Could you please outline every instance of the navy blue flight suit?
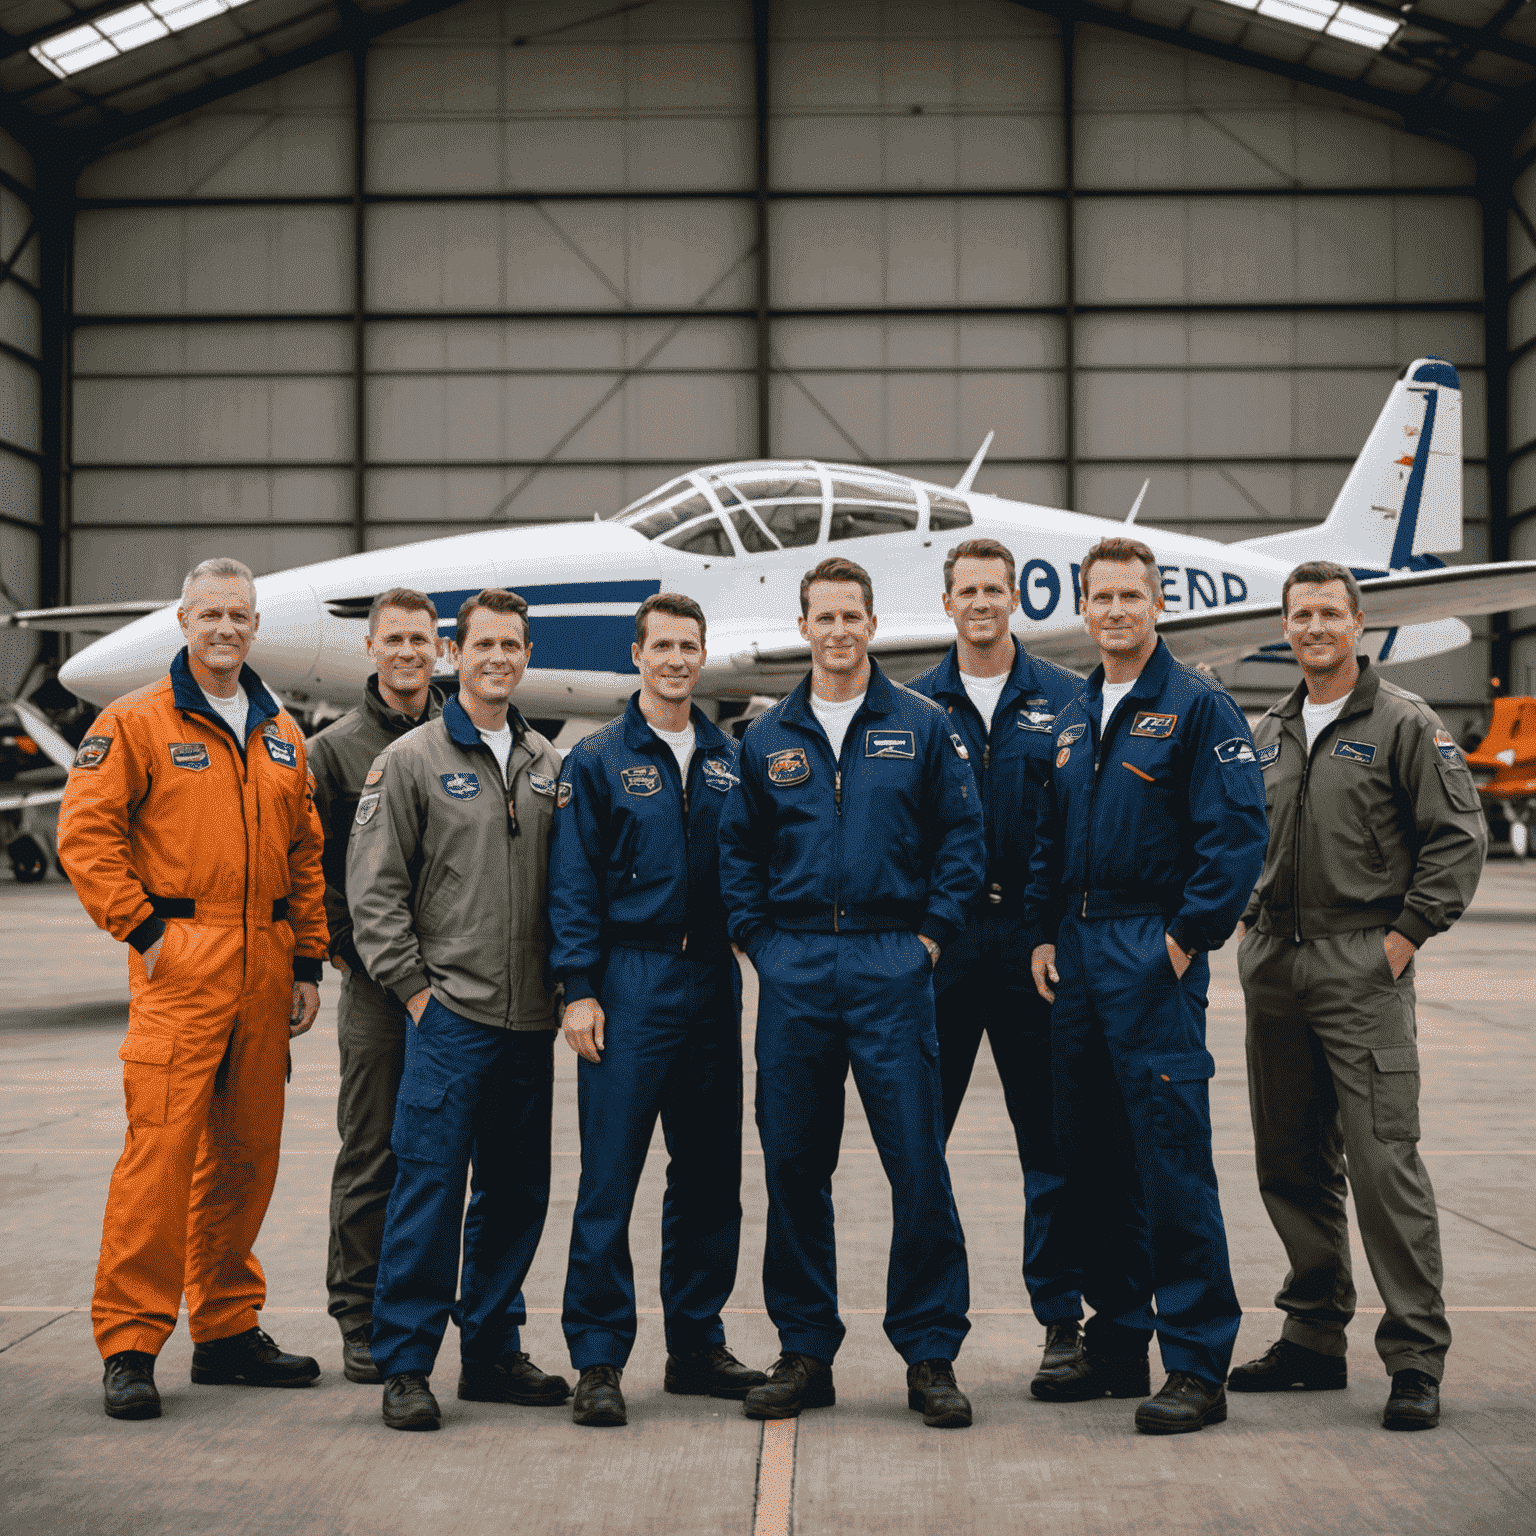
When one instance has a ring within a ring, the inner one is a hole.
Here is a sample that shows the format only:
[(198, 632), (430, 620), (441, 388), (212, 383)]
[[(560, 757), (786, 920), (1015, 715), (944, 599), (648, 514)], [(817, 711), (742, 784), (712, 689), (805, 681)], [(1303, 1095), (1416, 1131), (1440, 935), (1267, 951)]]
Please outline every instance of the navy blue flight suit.
[(719, 888), (718, 822), (735, 777), (739, 745), (693, 707), (695, 747), (684, 784), (674, 755), (641, 715), (636, 693), (622, 716), (578, 742), (564, 761), (551, 844), (549, 912), (553, 931), (552, 966), (569, 1002), (595, 995), (605, 1013), (605, 1043), (600, 1064), (578, 1061), (578, 1105), (582, 1159), (564, 1300), (563, 1327), (575, 1369), (625, 1365), (637, 1334), (636, 1301), (627, 1229), (658, 1113), (670, 1157), (663, 1207), (660, 1287), (667, 1347), (678, 1354), (725, 1342), (720, 1313), (734, 1287), (739, 1246), (742, 1103), (740, 970), (729, 946)]
[(942, 1102), (929, 956), (918, 933), (945, 947), (958, 936), (986, 864), (981, 812), (962, 743), (939, 706), (889, 681), (873, 661), (865, 700), (850, 723), (837, 759), (809, 704), (810, 677), (749, 726), (742, 744), (739, 785), (728, 797), (721, 823), (721, 882), (732, 936), (750, 955), (761, 982), (756, 1034), (757, 1112), (769, 1198), (764, 1274), (765, 1300), (785, 1350), (832, 1362), (846, 1331), (837, 1309), (831, 1180), (839, 1157), (846, 1080), (850, 1066), (892, 1191), (893, 1229), (887, 1281), (886, 1333), (906, 1363), (955, 1358), (968, 1328), (969, 1285), (964, 1242), (943, 1151)]
[[(1262, 778), (1244, 716), (1222, 686), (1177, 661), (1162, 641), (1100, 735), (1103, 667), (1094, 670), (1081, 697), (1057, 715), (1052, 779), (1042, 802), (1026, 906), (1030, 946), (1054, 942), (1059, 976), (1052, 1016), (1055, 1129), (1067, 1182), (1062, 1207), (1084, 1267), (1084, 1295), (1096, 1312), (1084, 1331), (1088, 1347), (1102, 1355), (1138, 1355), (1156, 1330), (1165, 1369), (1223, 1383), (1240, 1322), (1212, 1159), (1208, 1084), (1215, 1064), (1204, 1044), (1208, 959), (1231, 934), (1260, 873), (1268, 834)], [(1179, 979), (1166, 953), (1165, 931), (1185, 950), (1200, 951)]]
[(1080, 1267), (1063, 1238), (1065, 1224), (1055, 1221), (1063, 1184), (1051, 1128), (1050, 1009), (1034, 987), (1022, 915), (1041, 787), (1049, 779), (1057, 714), (1083, 690), (1083, 679), (1048, 661), (1030, 656), (1016, 641), (1014, 660), (990, 723), (984, 721), (964, 688), (955, 647), (937, 666), (908, 685), (943, 706), (967, 748), (984, 808), (987, 848), (986, 885), (970, 905), (963, 933), (942, 952), (934, 977), (946, 1139), (954, 1131), (983, 1034), (987, 1035), (1014, 1131), (1026, 1192), (1022, 1272), (1035, 1315), (1042, 1326), (1082, 1316)]

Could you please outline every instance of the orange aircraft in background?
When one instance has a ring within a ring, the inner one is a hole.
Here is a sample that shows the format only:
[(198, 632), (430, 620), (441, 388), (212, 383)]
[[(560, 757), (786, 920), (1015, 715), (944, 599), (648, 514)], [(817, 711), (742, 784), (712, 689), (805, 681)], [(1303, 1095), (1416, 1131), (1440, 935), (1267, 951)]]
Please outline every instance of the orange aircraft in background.
[(1476, 749), (1465, 753), (1466, 761), (1473, 772), (1491, 824), (1500, 816), (1507, 822), (1510, 849), (1516, 858), (1523, 859), (1529, 852), (1531, 815), (1536, 808), (1536, 699), (1529, 697), (1500, 697), (1493, 700), (1490, 729)]

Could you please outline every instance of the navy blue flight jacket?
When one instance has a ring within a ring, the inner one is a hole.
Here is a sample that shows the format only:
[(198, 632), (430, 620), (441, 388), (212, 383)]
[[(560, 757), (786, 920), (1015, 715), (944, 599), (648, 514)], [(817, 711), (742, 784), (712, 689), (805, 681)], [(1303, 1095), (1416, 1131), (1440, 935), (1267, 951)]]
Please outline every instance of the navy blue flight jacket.
[(550, 962), (568, 1003), (594, 995), (596, 976), (609, 949), (617, 946), (671, 953), (688, 952), (699, 957), (730, 957), (719, 880), (719, 819), (737, 776), (738, 743), (692, 707), (695, 745), (685, 785), (670, 747), (656, 736), (640, 711), (637, 691), (621, 716), (577, 742), (565, 759), (558, 789), (550, 852), (549, 913), (553, 936)]
[(1173, 940), (1188, 951), (1215, 951), (1231, 935), (1262, 869), (1268, 834), (1263, 779), (1245, 717), (1222, 685), (1176, 660), (1162, 640), (1100, 738), (1104, 667), (1095, 668), (1082, 695), (1057, 715), (1052, 777), (1042, 800), (1025, 910), (1030, 947), (1053, 942), (1066, 911), (1086, 919), (1160, 913)]
[(872, 660), (867, 691), (835, 761), (826, 734), (810, 708), (810, 674), (790, 694), (750, 724), (742, 744), (739, 786), (728, 796), (720, 830), (721, 883), (732, 938), (748, 952), (773, 929), (807, 932), (904, 931), (924, 934), (943, 947), (962, 929), (967, 907), (981, 885), (986, 860), (981, 805), (966, 759), (967, 750), (942, 707), (890, 681)]

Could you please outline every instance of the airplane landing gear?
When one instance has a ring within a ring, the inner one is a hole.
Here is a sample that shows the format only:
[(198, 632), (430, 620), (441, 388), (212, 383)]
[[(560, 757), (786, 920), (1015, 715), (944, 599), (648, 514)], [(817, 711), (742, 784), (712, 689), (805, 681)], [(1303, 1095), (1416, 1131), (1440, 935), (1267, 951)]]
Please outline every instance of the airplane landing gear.
[(15, 878), (19, 883), (35, 883), (44, 879), (47, 871), (47, 857), (41, 846), (29, 836), (23, 835), (13, 839), (6, 850), (10, 858)]
[(1509, 825), (1509, 841), (1512, 854), (1518, 860), (1524, 860), (1528, 855), (1530, 838), (1528, 825), (1523, 821), (1511, 821)]

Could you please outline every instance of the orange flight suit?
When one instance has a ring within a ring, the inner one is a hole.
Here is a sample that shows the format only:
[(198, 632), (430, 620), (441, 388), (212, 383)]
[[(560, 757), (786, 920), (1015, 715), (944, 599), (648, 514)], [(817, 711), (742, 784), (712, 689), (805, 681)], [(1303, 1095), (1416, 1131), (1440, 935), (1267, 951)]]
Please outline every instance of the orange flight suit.
[[(207, 703), (181, 651), (166, 678), (114, 702), (101, 713), (78, 751), (61, 806), (58, 843), (61, 862), (85, 908), (100, 926), (130, 944), (130, 1028), (121, 1049), (129, 1129), (109, 1187), (91, 1317), (103, 1358), (127, 1349), (157, 1354), (174, 1327), (184, 1292), (193, 1341), (210, 1342), (250, 1330), (265, 1299), (265, 1278), (252, 1252), (275, 1182), (283, 1114), (293, 982), (319, 979), (328, 938), (323, 908), (322, 830), (313, 805), (303, 734), (249, 667), (241, 670), (249, 704), (243, 745)], [(152, 979), (141, 955), (163, 933)]]

